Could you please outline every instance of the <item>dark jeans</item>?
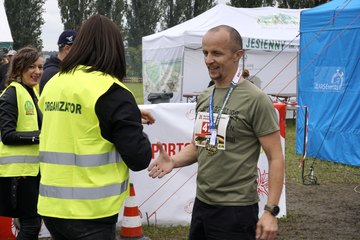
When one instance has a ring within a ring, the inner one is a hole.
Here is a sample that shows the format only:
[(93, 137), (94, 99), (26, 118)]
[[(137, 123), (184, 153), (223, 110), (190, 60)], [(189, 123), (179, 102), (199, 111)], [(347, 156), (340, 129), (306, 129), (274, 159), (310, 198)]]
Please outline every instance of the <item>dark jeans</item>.
[(16, 238), (18, 240), (38, 240), (39, 233), (41, 226), (41, 218), (39, 217), (33, 217), (21, 218), (20, 216), (19, 220), (20, 224), (20, 231)]
[(47, 217), (43, 217), (44, 222), (51, 235), (54, 240), (115, 240), (115, 227), (116, 223), (100, 222), (89, 220), (63, 219)]
[(200, 201), (196, 197), (194, 205), (190, 229), (189, 240), (255, 240), (256, 230), (256, 224), (258, 220), (258, 204), (247, 206), (219, 206), (209, 205)]

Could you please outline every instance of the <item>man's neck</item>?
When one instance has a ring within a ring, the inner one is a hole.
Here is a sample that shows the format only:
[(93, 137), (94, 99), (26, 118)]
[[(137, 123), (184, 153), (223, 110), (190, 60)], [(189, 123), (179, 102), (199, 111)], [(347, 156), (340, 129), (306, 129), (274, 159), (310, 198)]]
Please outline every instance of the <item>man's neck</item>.
[[(215, 86), (217, 88), (227, 88), (231, 86), (231, 83), (234, 77), (237, 72), (238, 69), (237, 68), (233, 70), (232, 73), (227, 76), (228, 77), (222, 80), (214, 80)], [(239, 79), (235, 79), (236, 82)]]
[(66, 56), (64, 52), (60, 52), (57, 54), (57, 58), (61, 61), (63, 61), (63, 60), (65, 57)]

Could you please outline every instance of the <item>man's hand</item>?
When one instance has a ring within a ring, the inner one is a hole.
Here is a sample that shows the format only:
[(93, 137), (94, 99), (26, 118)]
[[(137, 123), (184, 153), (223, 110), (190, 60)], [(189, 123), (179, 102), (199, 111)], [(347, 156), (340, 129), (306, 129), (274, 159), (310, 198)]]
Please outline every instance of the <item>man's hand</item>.
[(256, 227), (256, 239), (259, 240), (274, 240), (276, 237), (278, 231), (278, 227), (277, 218), (271, 215), (270, 212), (265, 211), (259, 220)]
[(164, 150), (161, 142), (157, 142), (158, 149), (160, 150), (160, 153), (158, 157), (153, 161), (151, 163), (148, 168), (149, 174), (150, 177), (154, 178), (159, 177), (157, 178), (161, 178), (168, 173), (170, 173), (175, 166), (174, 162), (173, 161)]

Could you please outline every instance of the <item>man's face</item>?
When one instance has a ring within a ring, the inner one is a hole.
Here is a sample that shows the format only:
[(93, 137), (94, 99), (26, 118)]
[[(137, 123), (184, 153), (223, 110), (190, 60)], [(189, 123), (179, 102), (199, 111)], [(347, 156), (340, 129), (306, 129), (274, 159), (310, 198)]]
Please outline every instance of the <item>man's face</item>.
[(234, 45), (230, 40), (230, 33), (223, 29), (218, 30), (220, 31), (213, 31), (207, 32), (203, 38), (202, 45), (205, 63), (208, 69), (209, 75), (212, 80), (220, 82), (231, 82), (232, 79), (238, 67), (238, 62), (242, 54), (242, 50), (235, 51)]

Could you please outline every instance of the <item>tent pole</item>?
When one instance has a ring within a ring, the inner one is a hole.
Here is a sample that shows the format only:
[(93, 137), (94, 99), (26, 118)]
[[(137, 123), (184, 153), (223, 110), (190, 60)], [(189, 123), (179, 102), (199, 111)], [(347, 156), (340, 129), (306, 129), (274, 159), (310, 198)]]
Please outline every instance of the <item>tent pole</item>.
[(303, 184), (305, 184), (305, 180), (304, 171), (306, 158), (307, 142), (307, 128), (308, 114), (308, 110), (307, 106), (304, 106), (305, 113), (304, 116), (304, 130), (303, 147), (303, 151), (302, 162), (303, 160), (302, 169), (302, 178)]
[(244, 53), (242, 59), (242, 68), (244, 71), (245, 63), (245, 58), (246, 52), (244, 49)]
[(180, 80), (181, 80), (180, 96), (180, 101), (182, 104), (183, 100), (183, 94), (184, 78), (184, 73), (185, 57), (185, 51), (186, 47), (184, 45), (183, 50), (182, 59), (181, 74)]

